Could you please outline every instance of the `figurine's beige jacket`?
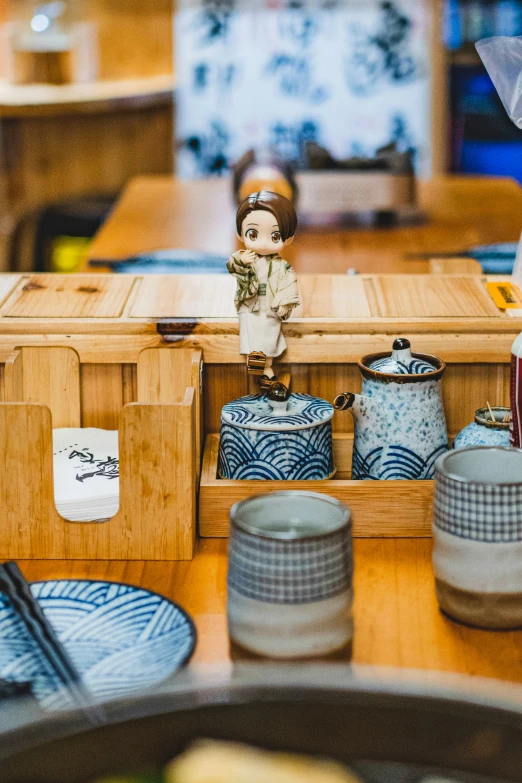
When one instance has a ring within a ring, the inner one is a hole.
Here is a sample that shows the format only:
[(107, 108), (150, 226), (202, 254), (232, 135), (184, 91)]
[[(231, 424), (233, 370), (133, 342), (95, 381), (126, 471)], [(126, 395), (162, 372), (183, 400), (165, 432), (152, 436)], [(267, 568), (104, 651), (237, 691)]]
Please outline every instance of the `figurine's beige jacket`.
[[(288, 318), (293, 308), (299, 305), (299, 298), (296, 275), (292, 267), (283, 259), (277, 255), (269, 257), (269, 266), (266, 291), (266, 310), (272, 309), (275, 313), (281, 307), (287, 307), (287, 313), (281, 317), (283, 321)], [(227, 269), (237, 280), (235, 302), (238, 312), (259, 312), (259, 299), (258, 295), (259, 283), (253, 264), (244, 264), (241, 260), (241, 255), (239, 250), (228, 259)]]

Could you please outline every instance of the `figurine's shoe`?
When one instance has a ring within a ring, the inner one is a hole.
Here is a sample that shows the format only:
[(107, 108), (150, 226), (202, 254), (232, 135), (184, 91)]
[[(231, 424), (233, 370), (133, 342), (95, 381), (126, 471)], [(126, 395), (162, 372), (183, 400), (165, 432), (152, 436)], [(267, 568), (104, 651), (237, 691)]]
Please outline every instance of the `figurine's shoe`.
[(263, 352), (259, 351), (253, 351), (248, 355), (247, 360), (247, 370), (249, 374), (257, 375), (261, 375), (264, 373), (266, 362), (267, 357)]
[(262, 376), (258, 378), (258, 382), (260, 389), (264, 392), (268, 392), (277, 381), (276, 377), (270, 377), (264, 373)]
[(262, 375), (258, 380), (260, 389), (272, 399), (281, 399), (288, 400), (290, 396), (290, 390), (286, 385), (278, 381), (276, 375), (270, 378), (266, 375)]

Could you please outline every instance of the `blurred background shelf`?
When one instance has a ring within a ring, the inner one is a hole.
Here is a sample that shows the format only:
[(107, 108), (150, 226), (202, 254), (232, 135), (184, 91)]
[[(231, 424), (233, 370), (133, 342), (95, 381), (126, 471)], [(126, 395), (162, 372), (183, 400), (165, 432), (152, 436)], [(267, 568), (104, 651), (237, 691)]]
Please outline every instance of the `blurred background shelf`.
[(95, 113), (97, 114), (162, 106), (172, 107), (176, 79), (170, 73), (143, 78), (100, 81), (83, 84), (49, 85), (45, 84), (25, 85), (16, 85), (0, 84), (0, 118), (48, 117), (62, 115)]
[[(174, 0), (141, 3), (136, 0), (67, 0), (77, 17), (96, 28), (98, 80), (86, 84), (4, 85), (0, 50), (0, 200), (3, 206), (0, 218), (0, 271), (73, 271), (83, 267), (90, 241), (131, 179), (141, 175), (172, 175), (181, 150), (192, 142), (215, 158), (220, 156), (220, 134), (206, 136), (198, 130), (185, 139), (181, 117), (190, 118), (193, 103), (184, 102), (188, 82), (194, 91), (226, 77), (227, 56), (201, 45), (200, 59), (174, 71), (173, 16), (180, 5)], [(430, 75), (426, 133), (431, 136), (431, 170), (436, 176), (449, 173), (511, 177), (522, 182), (522, 133), (510, 122), (476, 53), (474, 41), (488, 34), (522, 34), (522, 0), (390, 0), (375, 0), (381, 14), (377, 50), (363, 52), (363, 59), (386, 51), (386, 62), (407, 64), (408, 42), (404, 29), (412, 34), (429, 19), (427, 67)], [(494, 204), (495, 188), (473, 186), (473, 205), (486, 198), (477, 213), (495, 212), (496, 219), (472, 217), (456, 248), (452, 239), (417, 245), (418, 227), (382, 227), (370, 243), (364, 230), (351, 233), (331, 231), (338, 249), (335, 270), (352, 266), (367, 270), (367, 254), (375, 248), (402, 263), (405, 252), (463, 250), (474, 242), (516, 241), (520, 227), (516, 218), (503, 220)], [(196, 31), (202, 40), (227, 25), (230, 4), (200, 5), (207, 18)], [(37, 0), (0, 0), (0, 26), (41, 6)], [(280, 143), (291, 147), (296, 117), (307, 111), (313, 118), (316, 107), (306, 103), (300, 109), (294, 96), (288, 95), (288, 122), (281, 131)], [(326, 232), (309, 232), (306, 268), (320, 255)], [(305, 18), (306, 11), (298, 8), (295, 32), (313, 31), (313, 22)], [(286, 60), (282, 78), (296, 90), (296, 75)], [(394, 86), (392, 76), (374, 96), (373, 102)], [(189, 247), (202, 250), (203, 240), (196, 231)], [(388, 38), (382, 31), (382, 14), (389, 14)], [(402, 127), (402, 144), (409, 144), (408, 128)], [(208, 92), (195, 97), (204, 104)], [(176, 58), (183, 38), (176, 39)], [(468, 210), (461, 202), (455, 214)], [(174, 102), (180, 105), (175, 119)]]

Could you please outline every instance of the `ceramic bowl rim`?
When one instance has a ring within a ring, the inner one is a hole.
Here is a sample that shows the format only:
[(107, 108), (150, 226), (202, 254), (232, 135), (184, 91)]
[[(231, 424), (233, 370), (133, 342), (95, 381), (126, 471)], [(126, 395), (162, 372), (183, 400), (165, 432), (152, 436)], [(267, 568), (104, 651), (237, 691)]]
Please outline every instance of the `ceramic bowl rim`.
[(412, 358), (424, 360), (429, 364), (434, 364), (436, 368), (433, 372), (418, 374), (398, 374), (382, 372), (371, 369), (368, 365), (380, 359), (390, 358), (392, 354), (389, 351), (365, 355), (357, 363), (359, 369), (364, 377), (368, 379), (386, 382), (392, 382), (401, 384), (410, 383), (419, 383), (431, 380), (437, 380), (441, 378), (444, 373), (446, 368), (446, 364), (442, 359), (428, 354), (412, 353)]
[[(488, 407), (481, 407), (475, 411), (474, 422), (489, 429), (504, 431), (509, 430), (511, 421), (505, 423), (501, 421), (492, 421), (485, 416), (490, 413)], [(510, 408), (506, 406), (492, 406), (491, 409), (493, 412), (500, 411), (511, 412)]]
[(472, 481), (453, 473), (446, 467), (445, 463), (454, 456), (462, 454), (463, 452), (476, 451), (497, 451), (510, 453), (514, 452), (522, 455), (522, 448), (514, 448), (507, 446), (472, 446), (461, 449), (448, 451), (437, 460), (435, 464), (435, 471), (440, 474), (445, 478), (462, 485), (471, 486), (485, 486), (497, 488), (514, 487), (520, 487), (522, 490), (522, 479), (518, 482), (507, 482), (497, 483), (482, 481)]
[[(302, 490), (281, 490), (273, 492), (257, 494), (236, 502), (230, 510), (230, 520), (231, 526), (253, 538), (261, 538), (285, 543), (290, 546), (306, 542), (316, 541), (333, 537), (344, 531), (351, 531), (352, 516), (350, 508), (338, 499), (326, 494)], [(338, 508), (342, 513), (343, 518), (339, 526), (334, 530), (318, 534), (289, 539), (282, 533), (270, 533), (238, 520), (237, 516), (241, 506), (255, 500), (268, 497), (283, 496), (287, 498), (290, 496), (309, 497), (320, 500)]]
[[(104, 579), (76, 578), (56, 578), (52, 579), (41, 579), (29, 582), (29, 586), (61, 582), (71, 582), (91, 584), (105, 584), (131, 588), (134, 590), (139, 590), (159, 598), (174, 606), (186, 621), (191, 633), (191, 645), (185, 656), (180, 662), (174, 671), (181, 669), (189, 662), (193, 655), (197, 646), (198, 638), (197, 628), (193, 619), (189, 613), (175, 601), (152, 589), (123, 582)], [(173, 675), (171, 674), (155, 683), (154, 687)]]

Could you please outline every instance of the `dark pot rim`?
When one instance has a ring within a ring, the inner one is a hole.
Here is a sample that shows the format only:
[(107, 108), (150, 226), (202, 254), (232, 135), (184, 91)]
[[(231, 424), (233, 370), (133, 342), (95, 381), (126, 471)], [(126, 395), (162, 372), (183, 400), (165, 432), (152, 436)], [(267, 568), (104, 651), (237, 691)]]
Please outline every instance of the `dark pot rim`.
[[(470, 748), (478, 730), (496, 732), (504, 742), (514, 731), (521, 739), (512, 750), (510, 761), (506, 759), (502, 741), (489, 757), (466, 754), (464, 767), (453, 767), (454, 771), (495, 775), (510, 781), (519, 780), (520, 765), (513, 774), (513, 752), (522, 758), (522, 689), (518, 683), (510, 683), (439, 672), (419, 672), (344, 665), (240, 664), (232, 671), (211, 674), (186, 671), (160, 692), (145, 694), (137, 699), (106, 703), (107, 728), (168, 714), (199, 711), (218, 706), (230, 707), (271, 702), (317, 702), (357, 710), (358, 706), (370, 707), (376, 714), (386, 715), (389, 722), (405, 712), (432, 719), (439, 729), (444, 722), (457, 722), (466, 736), (465, 748)], [(9, 762), (11, 769), (17, 758), (46, 747), (50, 744), (93, 732), (103, 731), (104, 727), (93, 729), (78, 712), (70, 712), (54, 716), (47, 715), (23, 727), (0, 732), (0, 761)], [(374, 759), (450, 768), (452, 749), (437, 745), (415, 746), (415, 737), (410, 737), (408, 759), (399, 759), (400, 751), (390, 758), (382, 758), (376, 745)], [(401, 747), (405, 748), (405, 738), (401, 737)], [(400, 725), (393, 730), (400, 734)]]
[(437, 357), (431, 355), (416, 353), (411, 354), (413, 358), (423, 360), (429, 364), (433, 364), (436, 368), (433, 372), (418, 374), (397, 374), (381, 372), (370, 368), (369, 365), (378, 360), (390, 357), (390, 351), (364, 355), (357, 363), (360, 371), (365, 378), (382, 382), (403, 384), (410, 383), (420, 383), (432, 380), (439, 380), (442, 376), (446, 368), (446, 363)]

